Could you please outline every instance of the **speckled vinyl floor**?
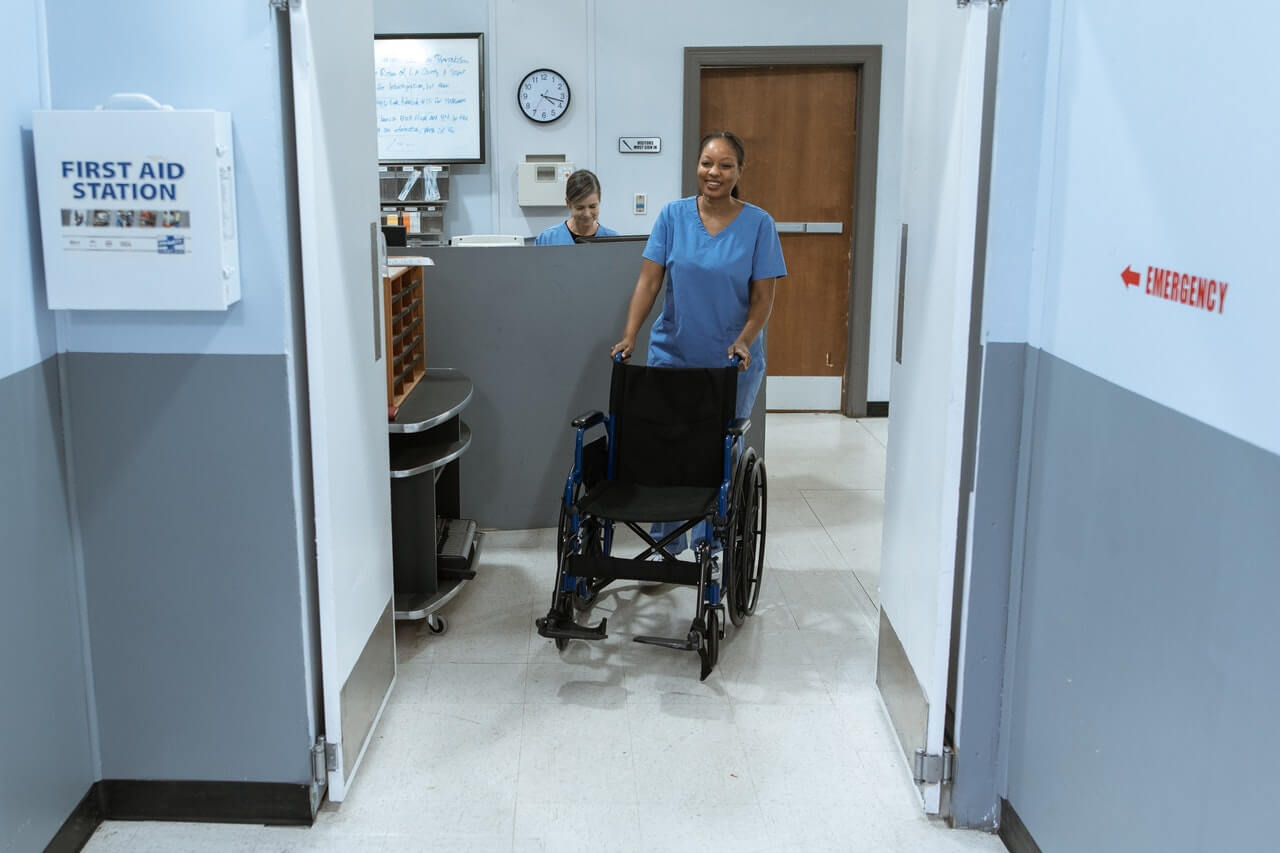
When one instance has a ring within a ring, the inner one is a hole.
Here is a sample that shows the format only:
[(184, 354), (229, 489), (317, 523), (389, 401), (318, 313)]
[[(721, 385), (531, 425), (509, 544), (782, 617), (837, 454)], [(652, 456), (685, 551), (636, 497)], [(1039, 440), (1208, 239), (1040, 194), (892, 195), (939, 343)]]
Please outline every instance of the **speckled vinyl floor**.
[(995, 836), (949, 829), (925, 817), (874, 685), (878, 573), (887, 421), (852, 421), (835, 415), (769, 414), (767, 569), (758, 612), (740, 629), (729, 628), (715, 673), (700, 683), (697, 655), (629, 642), (635, 634), (683, 635), (693, 614), (692, 590), (622, 584), (603, 594), (592, 615), (609, 617), (610, 638), (600, 643), (572, 642), (563, 654), (534, 633), (533, 619), (547, 610), (554, 573), (554, 531), (496, 531), (486, 536), (480, 576), (446, 609), (451, 629), (440, 637), (413, 623), (397, 626), (399, 669), (392, 697), (346, 802), (325, 805), (311, 829), (203, 824), (107, 822), (85, 848), (92, 853), (368, 851), (594, 851), (796, 851), (1003, 851)]

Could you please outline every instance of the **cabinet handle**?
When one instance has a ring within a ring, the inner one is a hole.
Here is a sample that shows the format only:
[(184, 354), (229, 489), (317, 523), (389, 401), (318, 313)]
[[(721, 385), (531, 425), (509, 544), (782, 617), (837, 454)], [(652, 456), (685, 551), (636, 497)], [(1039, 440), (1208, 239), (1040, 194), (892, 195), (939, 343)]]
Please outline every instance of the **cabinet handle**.
[(383, 334), (382, 315), (382, 292), (383, 282), (381, 274), (381, 249), (380, 245), (381, 233), (379, 221), (375, 220), (371, 223), (370, 236), (371, 240), (372, 317), (373, 329), (374, 361), (379, 361), (382, 357), (382, 340)]

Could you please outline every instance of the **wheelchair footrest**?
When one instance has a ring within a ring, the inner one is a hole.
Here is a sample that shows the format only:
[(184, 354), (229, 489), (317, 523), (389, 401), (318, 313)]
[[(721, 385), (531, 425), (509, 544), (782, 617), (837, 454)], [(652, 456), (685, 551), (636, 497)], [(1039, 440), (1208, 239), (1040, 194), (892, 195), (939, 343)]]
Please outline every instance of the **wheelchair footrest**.
[(607, 619), (602, 619), (600, 623), (593, 627), (580, 625), (570, 620), (559, 620), (553, 610), (546, 616), (535, 620), (538, 633), (542, 637), (554, 639), (558, 638), (563, 639), (598, 640), (607, 638)]
[(698, 563), (670, 560), (643, 560), (583, 555), (570, 555), (567, 560), (566, 573), (573, 576), (606, 579), (630, 580), (689, 585), (698, 585), (701, 571)]
[(669, 638), (652, 636), (638, 636), (634, 638), (634, 642), (659, 646), (676, 650), (695, 651), (699, 649), (699, 644), (690, 639)]

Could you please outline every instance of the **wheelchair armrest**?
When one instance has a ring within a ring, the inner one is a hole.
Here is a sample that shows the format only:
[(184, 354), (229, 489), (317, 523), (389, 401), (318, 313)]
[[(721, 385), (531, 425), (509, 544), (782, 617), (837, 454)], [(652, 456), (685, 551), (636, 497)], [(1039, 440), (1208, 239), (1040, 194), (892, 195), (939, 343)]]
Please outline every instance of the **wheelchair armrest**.
[(603, 423), (604, 415), (601, 411), (596, 410), (584, 413), (571, 421), (571, 426), (576, 429), (588, 428), (597, 424)]
[(740, 436), (744, 435), (746, 431), (750, 428), (751, 423), (749, 418), (737, 418), (730, 422), (727, 431), (729, 435)]

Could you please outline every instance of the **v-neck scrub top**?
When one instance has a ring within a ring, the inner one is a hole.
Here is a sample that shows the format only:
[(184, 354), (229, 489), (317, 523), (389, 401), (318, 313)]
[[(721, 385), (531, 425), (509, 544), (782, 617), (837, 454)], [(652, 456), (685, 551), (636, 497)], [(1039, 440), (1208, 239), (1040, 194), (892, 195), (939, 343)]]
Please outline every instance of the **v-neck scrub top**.
[[(750, 306), (750, 283), (755, 280), (785, 277), (786, 269), (774, 220), (761, 207), (745, 202), (735, 219), (715, 236), (709, 235), (699, 215), (696, 196), (670, 202), (661, 209), (642, 256), (665, 268), (667, 279), (663, 307), (650, 332), (648, 364), (656, 366), (714, 367), (725, 366), (728, 348), (743, 330)], [(748, 412), (766, 368), (762, 335), (750, 344), (751, 364), (739, 378), (740, 391), (750, 389), (746, 405)]]

